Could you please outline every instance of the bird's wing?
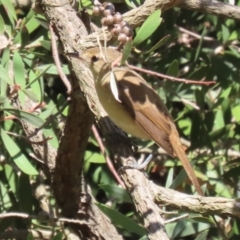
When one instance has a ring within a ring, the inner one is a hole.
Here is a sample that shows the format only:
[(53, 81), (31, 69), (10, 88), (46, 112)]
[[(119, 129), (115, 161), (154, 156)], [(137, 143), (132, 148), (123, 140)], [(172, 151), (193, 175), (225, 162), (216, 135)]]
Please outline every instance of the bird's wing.
[(169, 136), (171, 133), (171, 127), (172, 119), (165, 106), (157, 94), (144, 80), (141, 76), (132, 71), (120, 68), (118, 68), (113, 70), (117, 78), (117, 84), (119, 93), (119, 98), (124, 107), (129, 111), (136, 122), (154, 141), (166, 151), (169, 155), (174, 156), (174, 152), (171, 144), (169, 140)]

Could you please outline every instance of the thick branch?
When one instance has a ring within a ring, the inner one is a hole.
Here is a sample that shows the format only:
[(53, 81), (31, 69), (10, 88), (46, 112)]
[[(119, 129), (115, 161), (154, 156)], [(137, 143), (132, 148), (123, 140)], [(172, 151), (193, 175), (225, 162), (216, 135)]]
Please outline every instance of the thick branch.
[(198, 11), (206, 13), (211, 14), (222, 17), (230, 18), (233, 19), (240, 20), (240, 8), (237, 6), (221, 2), (213, 0), (182, 0), (178, 6), (178, 7), (183, 8), (185, 8), (194, 11)]
[(168, 207), (189, 212), (194, 212), (202, 214), (210, 214), (224, 216), (236, 217), (240, 218), (240, 201), (237, 199), (230, 199), (219, 197), (210, 197), (192, 196), (175, 191), (170, 189), (166, 189), (162, 187), (157, 186), (151, 183), (151, 186), (154, 191), (154, 195), (156, 203), (162, 206), (168, 206)]

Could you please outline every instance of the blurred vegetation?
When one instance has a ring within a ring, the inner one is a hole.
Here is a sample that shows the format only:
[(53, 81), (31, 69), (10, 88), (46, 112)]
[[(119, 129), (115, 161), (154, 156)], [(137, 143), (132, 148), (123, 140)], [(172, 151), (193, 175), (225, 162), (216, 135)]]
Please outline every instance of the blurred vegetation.
[[(161, 23), (147, 39), (137, 45), (129, 60), (130, 64), (172, 76), (199, 81), (216, 81), (215, 85), (198, 85), (161, 79), (148, 75), (143, 75), (148, 82), (152, 84), (166, 104), (174, 119), (181, 135), (185, 139), (189, 157), (193, 162), (196, 173), (208, 196), (235, 198), (239, 196), (238, 190), (240, 166), (240, 151), (239, 147), (240, 129), (240, 93), (239, 70), (240, 64), (239, 23), (231, 19), (223, 19), (216, 16), (176, 8), (163, 13)], [(0, 114), (1, 118), (0, 127), (1, 134), (0, 147), (0, 213), (14, 212), (25, 213), (37, 216), (42, 213), (40, 203), (34, 196), (34, 190), (39, 183), (39, 178), (42, 177), (42, 184), (50, 185), (50, 179), (42, 174), (42, 164), (33, 157), (31, 143), (25, 135), (20, 121), (25, 121), (37, 127), (41, 127), (48, 117), (57, 113), (66, 102), (67, 97), (66, 88), (59, 77), (52, 57), (50, 36), (45, 17), (40, 13), (36, 13), (29, 7), (22, 8), (14, 7), (9, 0), (2, 0), (0, 7)], [(119, 187), (106, 165), (95, 138), (91, 135), (85, 157), (84, 173), (94, 195), (99, 202), (97, 206), (111, 219), (125, 239), (139, 239), (146, 234), (137, 215), (133, 204), (127, 192)], [(218, 232), (209, 219), (204, 218), (197, 214), (190, 214), (189, 218), (165, 225), (170, 239), (221, 239)], [(194, 192), (189, 183), (185, 182), (181, 166), (178, 161), (167, 156), (166, 161), (153, 161), (147, 169), (150, 179), (161, 185), (188, 193)], [(15, 230), (53, 230), (52, 240), (64, 239), (62, 225), (50, 223), (37, 217), (25, 219), (12, 217), (0, 219), (0, 233)], [(58, 149), (62, 128), (62, 124), (67, 114), (67, 106), (57, 117), (44, 127), (45, 137), (52, 136), (49, 142), (53, 148)], [(228, 239), (237, 239), (240, 229), (240, 220), (227, 218), (220, 221)], [(117, 11), (123, 13), (131, 9), (133, 5), (140, 5), (141, 0), (133, 1), (128, 0), (115, 4)], [(38, 105), (38, 109), (25, 109), (25, 100), (26, 96)], [(79, 10), (86, 8), (91, 15), (92, 2), (84, 0), (79, 5)], [(149, 147), (148, 143), (136, 140), (142, 153), (144, 157)], [(62, 67), (66, 74), (71, 73), (67, 61), (61, 55)], [(21, 105), (25, 111), (16, 110), (13, 103), (17, 95)], [(52, 206), (56, 210), (54, 197), (50, 188), (47, 197)], [(153, 51), (148, 51), (163, 38), (161, 46)], [(91, 18), (100, 27), (98, 17)], [(26, 239), (34, 239), (30, 233)], [(236, 5), (240, 5), (240, 1), (236, 0)], [(136, 35), (139, 29), (135, 29)]]

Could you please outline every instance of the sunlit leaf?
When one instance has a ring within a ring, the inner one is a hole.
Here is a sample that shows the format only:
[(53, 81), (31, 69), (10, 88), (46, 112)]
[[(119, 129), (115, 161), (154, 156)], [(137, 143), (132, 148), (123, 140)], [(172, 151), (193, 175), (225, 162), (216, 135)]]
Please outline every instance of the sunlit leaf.
[(160, 25), (162, 18), (160, 18), (161, 13), (160, 9), (158, 9), (148, 17), (139, 30), (133, 41), (133, 46), (136, 46), (151, 36)]
[(2, 141), (9, 154), (12, 158), (14, 162), (18, 167), (20, 170), (29, 175), (37, 175), (38, 173), (36, 169), (33, 166), (22, 152), (18, 146), (12, 139), (11, 136), (10, 138), (2, 128), (0, 132), (2, 140)]
[(34, 126), (39, 127), (43, 125), (45, 121), (41, 118), (37, 116), (34, 114), (27, 112), (16, 109), (0, 109), (0, 111), (3, 110), (13, 115), (19, 119), (23, 121), (25, 121), (33, 125)]
[(146, 234), (146, 230), (133, 221), (117, 211), (98, 203), (95, 204), (111, 219), (111, 221), (119, 227), (120, 227), (130, 232), (132, 232), (136, 234), (141, 236), (145, 234)]

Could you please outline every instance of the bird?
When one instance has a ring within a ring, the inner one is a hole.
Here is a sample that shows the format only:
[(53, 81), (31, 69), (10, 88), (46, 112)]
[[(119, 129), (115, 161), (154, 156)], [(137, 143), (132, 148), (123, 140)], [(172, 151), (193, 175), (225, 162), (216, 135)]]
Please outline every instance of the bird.
[(112, 48), (104, 48), (96, 47), (87, 49), (80, 54), (77, 52), (67, 53), (67, 56), (76, 58), (84, 62), (84, 63), (91, 71), (94, 79), (96, 91), (100, 102), (112, 121), (125, 132), (135, 137), (145, 140), (153, 140), (158, 146), (163, 148), (169, 156), (179, 158), (188, 176), (195, 188), (198, 194), (203, 196), (203, 192), (192, 167), (183, 148), (178, 132), (172, 117), (161, 99), (154, 89), (145, 81), (141, 75), (129, 68), (127, 64), (120, 66), (115, 66), (113, 63), (122, 56), (122, 53)]

